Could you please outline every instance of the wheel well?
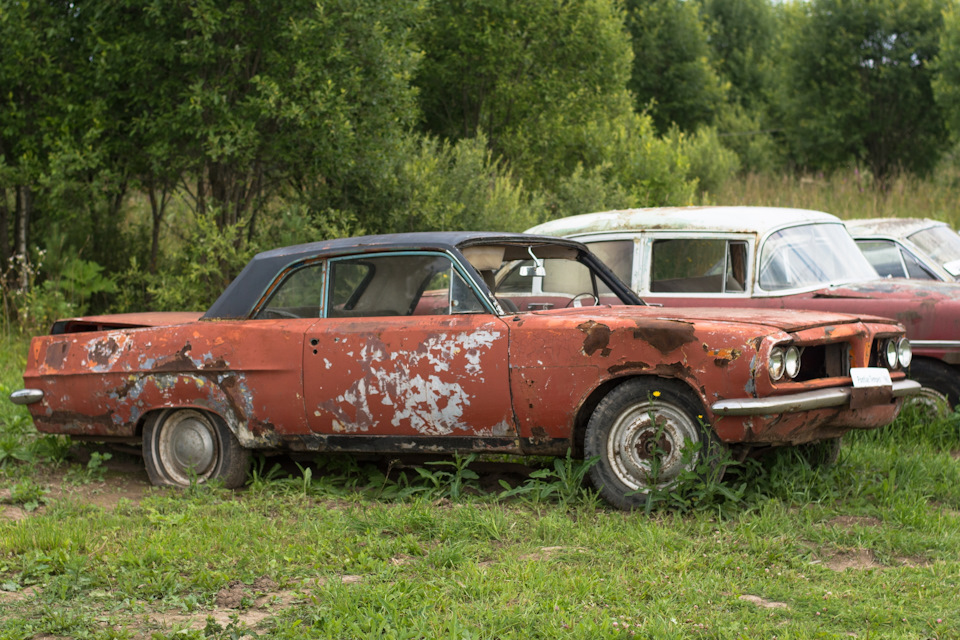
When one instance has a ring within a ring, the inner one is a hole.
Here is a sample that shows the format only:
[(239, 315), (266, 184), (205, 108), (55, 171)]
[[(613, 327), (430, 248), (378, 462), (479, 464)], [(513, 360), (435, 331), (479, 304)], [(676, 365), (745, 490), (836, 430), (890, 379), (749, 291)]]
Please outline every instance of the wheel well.
[[(587, 425), (597, 406), (607, 394), (620, 385), (632, 379), (647, 377), (659, 377), (654, 374), (641, 374), (616, 378), (605, 381), (590, 393), (579, 409), (574, 423), (573, 444), (572, 455), (582, 458), (584, 454), (584, 442)], [(681, 378), (675, 378), (661, 377), (662, 379), (676, 382), (686, 388), (701, 405), (702, 403), (701, 395), (685, 380)]]

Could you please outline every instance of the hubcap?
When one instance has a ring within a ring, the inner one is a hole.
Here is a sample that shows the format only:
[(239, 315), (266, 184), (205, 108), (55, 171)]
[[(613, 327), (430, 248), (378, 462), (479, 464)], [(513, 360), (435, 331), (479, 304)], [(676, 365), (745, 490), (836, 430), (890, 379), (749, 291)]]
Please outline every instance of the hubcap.
[(644, 490), (653, 487), (663, 487), (673, 483), (684, 470), (695, 465), (697, 455), (684, 462), (684, 441), (699, 442), (699, 428), (681, 409), (667, 402), (656, 401), (639, 403), (622, 412), (612, 428), (607, 445), (607, 456), (618, 479), (631, 490)]
[(177, 412), (166, 418), (160, 428), (158, 439), (158, 449), (159, 457), (164, 469), (173, 481), (182, 485), (188, 485), (192, 477), (199, 479), (206, 479), (213, 473), (219, 452), (218, 440), (214, 427), (208, 418), (198, 411), (187, 410)]

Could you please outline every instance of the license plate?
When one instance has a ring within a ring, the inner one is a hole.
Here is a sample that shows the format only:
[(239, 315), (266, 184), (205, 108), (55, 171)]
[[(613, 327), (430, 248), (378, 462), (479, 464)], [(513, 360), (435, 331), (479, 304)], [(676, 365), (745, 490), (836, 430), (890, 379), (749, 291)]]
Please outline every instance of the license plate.
[(892, 386), (892, 381), (888, 370), (880, 367), (864, 367), (862, 368), (851, 368), (850, 373), (854, 387), (871, 387)]

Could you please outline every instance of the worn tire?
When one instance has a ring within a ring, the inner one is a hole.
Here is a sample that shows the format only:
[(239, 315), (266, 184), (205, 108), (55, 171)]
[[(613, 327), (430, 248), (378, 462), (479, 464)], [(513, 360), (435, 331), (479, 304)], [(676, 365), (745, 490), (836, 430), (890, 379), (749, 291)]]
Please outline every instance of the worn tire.
[(837, 437), (820, 441), (801, 444), (794, 447), (796, 454), (808, 464), (813, 469), (826, 469), (835, 465), (839, 458), (841, 447), (841, 438)]
[(192, 481), (203, 482), (210, 480), (219, 480), (228, 488), (240, 487), (245, 481), (250, 460), (250, 452), (242, 446), (220, 417), (211, 413), (194, 409), (175, 409), (163, 411), (150, 417), (144, 427), (142, 447), (146, 470), (153, 485), (177, 486), (184, 487), (190, 485)]
[(921, 392), (911, 401), (927, 407), (930, 414), (936, 417), (944, 417), (950, 414), (960, 401), (960, 370), (939, 360), (927, 358), (916, 358), (911, 364), (909, 371), (909, 377), (922, 385)]
[[(704, 412), (699, 401), (686, 386), (678, 381), (652, 377), (631, 379), (621, 384), (608, 393), (597, 406), (587, 425), (584, 443), (585, 458), (599, 457), (599, 461), (590, 469), (590, 478), (602, 497), (613, 506), (623, 509), (631, 509), (645, 506), (650, 488), (666, 488), (676, 483), (681, 473), (697, 467), (699, 462), (706, 461), (714, 470), (721, 446), (711, 428), (702, 426), (700, 418)], [(655, 446), (662, 452), (660, 472), (653, 485), (650, 476)], [(702, 446), (693, 458), (683, 463), (683, 447), (686, 440)]]

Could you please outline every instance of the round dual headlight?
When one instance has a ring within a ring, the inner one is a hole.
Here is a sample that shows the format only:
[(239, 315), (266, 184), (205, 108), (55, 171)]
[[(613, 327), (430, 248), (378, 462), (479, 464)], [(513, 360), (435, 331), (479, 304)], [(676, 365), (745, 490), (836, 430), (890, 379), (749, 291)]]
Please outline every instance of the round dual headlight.
[(912, 361), (912, 347), (908, 339), (904, 337), (900, 339), (897, 345), (899, 362), (901, 367), (905, 369), (909, 367)]
[(797, 377), (799, 373), (801, 364), (800, 351), (796, 346), (791, 346), (786, 350), (784, 358), (786, 374), (792, 379)]
[(801, 351), (795, 346), (791, 346), (785, 349), (781, 347), (775, 347), (771, 350), (768, 368), (771, 379), (778, 382), (785, 375), (792, 379), (798, 375), (801, 363)]
[(776, 347), (771, 350), (768, 365), (769, 374), (772, 380), (777, 381), (783, 377), (785, 370), (785, 357), (784, 350), (779, 347)]
[(912, 348), (907, 337), (898, 339), (891, 339), (884, 342), (882, 355), (883, 361), (887, 368), (892, 370), (897, 368), (898, 364), (901, 368), (908, 368), (912, 360)]
[(895, 369), (898, 362), (898, 348), (896, 340), (893, 339), (885, 341), (883, 355), (884, 363), (888, 369)]

